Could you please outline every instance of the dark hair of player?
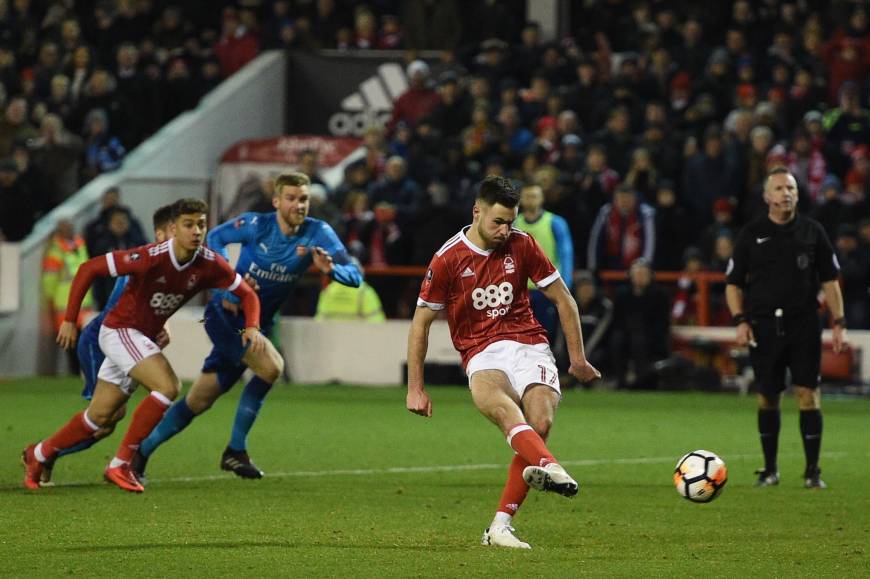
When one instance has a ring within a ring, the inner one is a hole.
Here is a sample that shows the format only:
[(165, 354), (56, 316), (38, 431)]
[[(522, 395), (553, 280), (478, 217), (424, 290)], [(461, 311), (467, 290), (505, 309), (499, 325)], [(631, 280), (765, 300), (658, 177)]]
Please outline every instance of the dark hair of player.
[(175, 221), (183, 215), (208, 213), (208, 206), (206, 202), (199, 199), (191, 198), (184, 198), (177, 201), (171, 205), (172, 215), (172, 220)]
[(157, 230), (163, 229), (172, 222), (172, 204), (168, 205), (165, 205), (157, 209), (153, 214), (152, 220), (154, 229)]
[(495, 175), (487, 175), (480, 184), (477, 198), (491, 205), (498, 204), (510, 209), (516, 207), (519, 203), (520, 197), (520, 193), (513, 185), (510, 180), (504, 177)]
[(279, 195), (284, 186), (292, 186), (299, 187), (309, 185), (311, 182), (308, 176), (300, 172), (290, 172), (279, 175), (276, 180), (274, 186), (274, 195)]

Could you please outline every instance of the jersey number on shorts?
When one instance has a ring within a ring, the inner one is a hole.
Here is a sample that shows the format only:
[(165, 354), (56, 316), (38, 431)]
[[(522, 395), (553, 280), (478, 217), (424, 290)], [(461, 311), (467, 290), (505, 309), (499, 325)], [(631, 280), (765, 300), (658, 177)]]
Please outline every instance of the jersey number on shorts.
[(543, 384), (551, 385), (555, 384), (558, 375), (546, 366), (539, 364), (537, 366), (540, 371), (540, 383)]

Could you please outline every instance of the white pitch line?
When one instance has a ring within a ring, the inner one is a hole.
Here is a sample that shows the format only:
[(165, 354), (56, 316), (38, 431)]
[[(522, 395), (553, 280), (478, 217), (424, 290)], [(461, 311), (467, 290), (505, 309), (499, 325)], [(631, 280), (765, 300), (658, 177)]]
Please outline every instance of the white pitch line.
[[(487, 470), (501, 470), (507, 467), (506, 463), (480, 463), (478, 464), (438, 465), (407, 467), (395, 467), (356, 469), (317, 470), (280, 472), (270, 472), (266, 474), (267, 478), (286, 478), (338, 476), (364, 476), (394, 474), (406, 474)], [(627, 465), (676, 463), (674, 457), (649, 457), (571, 460), (559, 462), (565, 466), (576, 466), (580, 467), (608, 465)], [(223, 474), (149, 479), (149, 485), (156, 483), (201, 482), (216, 480), (227, 480), (233, 477), (229, 472)], [(750, 454), (726, 454), (729, 460), (753, 459), (758, 457), (757, 453)], [(93, 485), (93, 481), (62, 482), (52, 486), (60, 487)], [(824, 453), (824, 458), (840, 458), (848, 454), (843, 452)], [(779, 455), (789, 456), (796, 453)]]

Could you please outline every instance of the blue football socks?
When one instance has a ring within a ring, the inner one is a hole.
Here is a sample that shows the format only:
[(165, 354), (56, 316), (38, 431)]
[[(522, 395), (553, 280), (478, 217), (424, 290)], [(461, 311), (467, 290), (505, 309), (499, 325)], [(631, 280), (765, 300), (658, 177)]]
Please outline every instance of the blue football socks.
[(188, 426), (195, 416), (193, 412), (187, 404), (185, 396), (174, 403), (151, 433), (142, 442), (139, 449), (140, 454), (146, 457), (150, 456), (156, 448)]
[(246, 384), (240, 399), (232, 431), (229, 447), (233, 450), (242, 452), (246, 450), (247, 437), (263, 404), (264, 399), (273, 385), (255, 376)]
[(89, 438), (73, 446), (68, 448), (62, 449), (58, 451), (55, 458), (59, 458), (63, 456), (71, 454), (85, 450), (95, 444), (99, 440), (93, 437), (89, 437)]

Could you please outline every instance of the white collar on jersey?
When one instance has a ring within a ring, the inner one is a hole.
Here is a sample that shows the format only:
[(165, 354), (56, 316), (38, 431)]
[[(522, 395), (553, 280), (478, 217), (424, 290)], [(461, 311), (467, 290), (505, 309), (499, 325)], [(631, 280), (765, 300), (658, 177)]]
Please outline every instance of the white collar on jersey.
[(460, 237), (463, 243), (470, 249), (476, 253), (485, 256), (489, 256), (493, 250), (485, 250), (479, 247), (469, 240), (465, 233), (469, 228), (470, 230), (471, 225), (469, 225), (460, 230)]
[(182, 271), (191, 266), (200, 252), (201, 246), (197, 248), (193, 256), (189, 261), (182, 265), (179, 264), (175, 255), (174, 250), (174, 244), (172, 239), (170, 239), (165, 242), (169, 244), (169, 252), (171, 261), (173, 265), (177, 271)]

